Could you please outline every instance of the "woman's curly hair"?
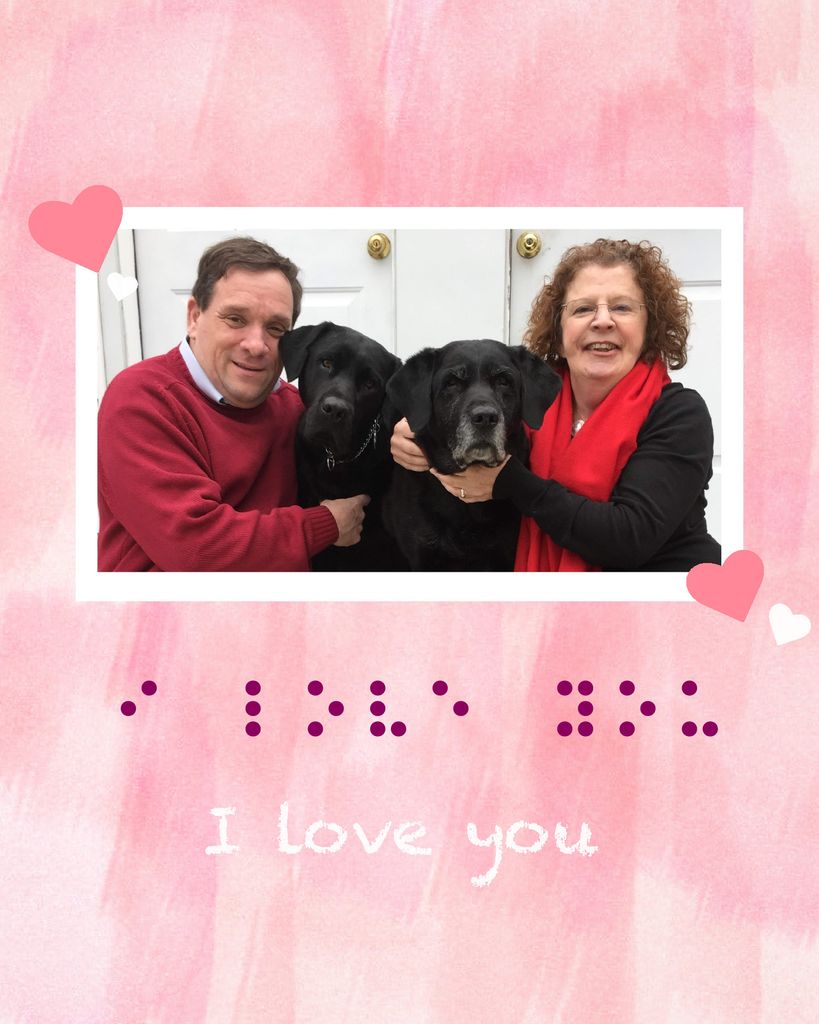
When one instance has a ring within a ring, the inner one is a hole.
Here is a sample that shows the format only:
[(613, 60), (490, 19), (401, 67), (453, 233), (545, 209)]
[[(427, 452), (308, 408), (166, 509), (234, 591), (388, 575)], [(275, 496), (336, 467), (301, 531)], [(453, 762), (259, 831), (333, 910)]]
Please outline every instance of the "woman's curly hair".
[(648, 315), (645, 342), (641, 358), (649, 364), (658, 358), (670, 369), (681, 369), (687, 361), (686, 346), (690, 328), (691, 304), (681, 293), (681, 282), (669, 267), (659, 248), (646, 241), (635, 243), (600, 238), (592, 243), (572, 247), (564, 253), (551, 280), (546, 282), (534, 301), (524, 339), (525, 345), (552, 365), (559, 367), (566, 365), (566, 361), (559, 353), (562, 339), (561, 324), (561, 309), (567, 289), (580, 269), (586, 265), (614, 266), (624, 264), (632, 268), (637, 283), (643, 291)]

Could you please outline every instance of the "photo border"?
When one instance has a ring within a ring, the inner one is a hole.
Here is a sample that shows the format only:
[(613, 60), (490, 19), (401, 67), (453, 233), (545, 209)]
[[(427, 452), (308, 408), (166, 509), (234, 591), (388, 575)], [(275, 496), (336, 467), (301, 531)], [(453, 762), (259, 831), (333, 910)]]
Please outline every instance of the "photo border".
[[(97, 355), (101, 339), (97, 273), (78, 266), (75, 272), (76, 324), (76, 597), (77, 601), (223, 602), (227, 601), (346, 602), (624, 602), (691, 601), (684, 573), (616, 572), (556, 573), (446, 573), (297, 573), (293, 572), (155, 573), (97, 572)], [(639, 233), (668, 229), (721, 230), (721, 280), (722, 510), (721, 535), (723, 558), (743, 547), (743, 210), (738, 207), (375, 207), (311, 208), (126, 207), (120, 228), (138, 230), (247, 232), (256, 229), (369, 229), (372, 225), (388, 223), (391, 229), (492, 229), (547, 225), (557, 230), (610, 230), (624, 227)]]

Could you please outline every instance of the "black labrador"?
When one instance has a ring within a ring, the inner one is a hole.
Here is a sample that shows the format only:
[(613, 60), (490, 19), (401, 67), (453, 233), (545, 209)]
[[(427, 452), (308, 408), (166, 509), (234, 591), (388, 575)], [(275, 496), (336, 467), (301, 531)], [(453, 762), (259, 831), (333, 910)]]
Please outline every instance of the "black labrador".
[[(475, 462), (495, 466), (509, 454), (527, 460), (528, 446), (522, 423), (536, 429), (561, 387), (560, 378), (546, 363), (523, 347), (508, 347), (495, 340), (455, 341), (439, 349), (425, 349), (410, 358), (390, 380), (387, 391), (393, 422), (405, 416), (430, 464), (442, 474), (452, 474)], [(513, 568), (520, 516), (510, 501), (496, 501), (468, 504), (449, 494), (430, 473), (409, 471), (396, 466), (384, 507), (384, 521), (414, 571), (507, 571)]]
[(352, 329), (327, 322), (298, 328), (283, 334), (279, 347), (289, 381), (298, 378), (299, 390), (305, 409), (297, 430), (296, 451), (300, 505), (311, 508), (323, 500), (370, 494), (372, 501), (366, 508), (361, 542), (348, 548), (331, 547), (312, 559), (312, 569), (322, 571), (369, 571), (407, 568), (394, 542), (384, 531), (381, 521), (381, 499), (388, 486), (393, 466), (389, 450), (389, 435), (381, 417), (387, 382), (402, 363), (379, 343)]

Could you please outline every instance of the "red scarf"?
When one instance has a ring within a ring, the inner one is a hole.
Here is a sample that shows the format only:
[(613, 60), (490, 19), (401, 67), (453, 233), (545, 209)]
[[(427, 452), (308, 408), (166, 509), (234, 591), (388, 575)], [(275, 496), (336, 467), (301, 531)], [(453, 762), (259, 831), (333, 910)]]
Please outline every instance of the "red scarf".
[[(572, 439), (571, 434), (573, 419), (573, 397), (568, 370), (563, 369), (563, 389), (547, 411), (542, 426), (532, 435), (531, 470), (542, 478), (555, 480), (571, 491), (596, 501), (607, 501), (625, 465), (637, 446), (637, 435), (651, 408), (670, 379), (663, 363), (657, 360), (650, 365), (639, 360), (630, 372), (616, 385)], [(589, 571), (594, 569), (581, 556), (561, 547), (531, 519), (522, 518), (514, 571)]]

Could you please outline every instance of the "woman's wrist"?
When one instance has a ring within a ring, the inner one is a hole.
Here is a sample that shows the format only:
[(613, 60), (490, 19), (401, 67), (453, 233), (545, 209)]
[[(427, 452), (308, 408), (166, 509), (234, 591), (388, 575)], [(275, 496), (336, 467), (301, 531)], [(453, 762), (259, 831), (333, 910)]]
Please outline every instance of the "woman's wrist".
[(492, 495), (493, 499), (505, 499), (511, 497), (510, 492), (514, 491), (515, 487), (515, 482), (518, 477), (518, 470), (525, 470), (521, 462), (516, 457), (511, 456), (495, 478)]

